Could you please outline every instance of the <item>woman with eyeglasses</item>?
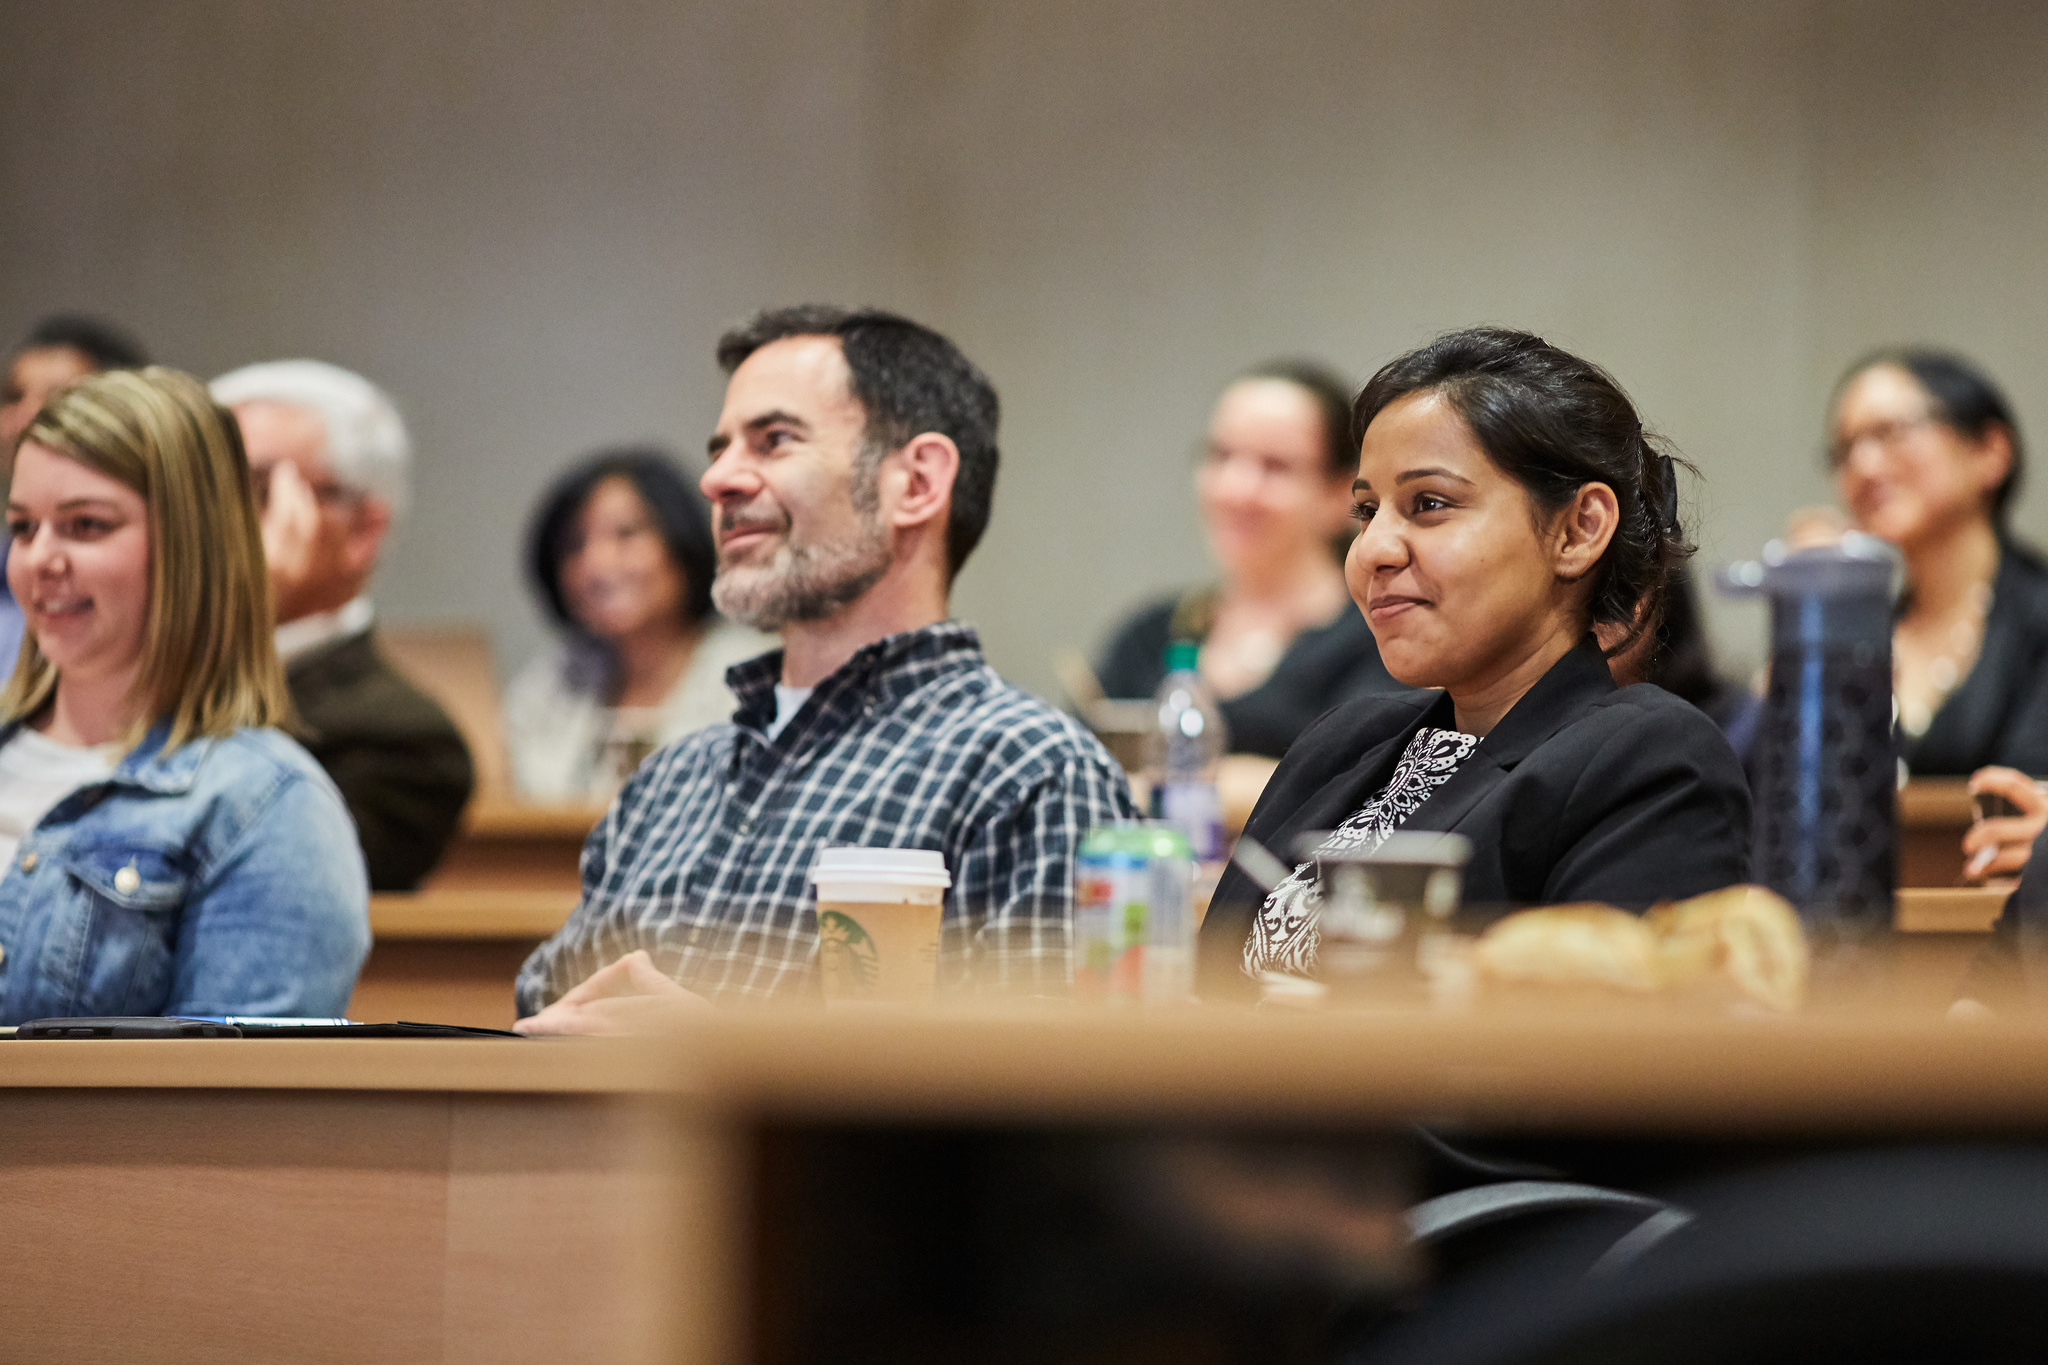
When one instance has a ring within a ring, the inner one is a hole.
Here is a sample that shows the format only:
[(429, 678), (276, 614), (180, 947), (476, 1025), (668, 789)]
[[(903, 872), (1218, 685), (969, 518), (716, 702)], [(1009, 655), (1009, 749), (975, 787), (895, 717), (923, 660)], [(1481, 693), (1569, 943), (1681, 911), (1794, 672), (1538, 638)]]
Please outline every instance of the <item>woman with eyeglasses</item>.
[(1199, 645), (1198, 668), (1219, 699), (1233, 753), (1277, 759), (1316, 716), (1341, 701), (1369, 692), (1399, 690), (1381, 664), (1373, 640), (1346, 593), (1342, 565), (1355, 452), (1350, 436), (1350, 389), (1319, 364), (1283, 360), (1250, 370), (1228, 385), (1217, 401), (1194, 480), (1209, 551), (1221, 571), (1216, 581), (1153, 602), (1124, 622), (1099, 661), (1098, 678), (1107, 696), (1149, 698), (1163, 677), (1167, 644), (1189, 640)]
[[(1881, 351), (1853, 365), (1837, 387), (1831, 409), (1829, 456), (1839, 494), (1853, 525), (1896, 546), (1904, 560), (1906, 588), (1893, 633), (1894, 677), (1901, 755), (1913, 776), (1973, 775), (1973, 788), (2011, 799), (2036, 831), (2048, 809), (2027, 775), (2048, 775), (2048, 579), (2048, 564), (2011, 535), (2007, 513), (2023, 472), (2023, 443), (2010, 403), (1988, 376), (1962, 357), (1925, 348)], [(2019, 870), (2031, 841), (2014, 821), (1991, 821), (1974, 828), (1964, 845), (1972, 877)]]

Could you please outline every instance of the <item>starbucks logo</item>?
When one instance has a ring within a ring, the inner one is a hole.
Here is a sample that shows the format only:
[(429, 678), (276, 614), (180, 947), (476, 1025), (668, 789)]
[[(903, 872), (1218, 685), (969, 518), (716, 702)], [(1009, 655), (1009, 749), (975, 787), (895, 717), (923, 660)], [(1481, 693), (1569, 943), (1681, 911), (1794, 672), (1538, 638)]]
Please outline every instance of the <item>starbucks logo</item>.
[(821, 912), (818, 921), (822, 972), (840, 984), (848, 995), (868, 995), (874, 992), (879, 972), (877, 951), (873, 939), (856, 921), (836, 911)]

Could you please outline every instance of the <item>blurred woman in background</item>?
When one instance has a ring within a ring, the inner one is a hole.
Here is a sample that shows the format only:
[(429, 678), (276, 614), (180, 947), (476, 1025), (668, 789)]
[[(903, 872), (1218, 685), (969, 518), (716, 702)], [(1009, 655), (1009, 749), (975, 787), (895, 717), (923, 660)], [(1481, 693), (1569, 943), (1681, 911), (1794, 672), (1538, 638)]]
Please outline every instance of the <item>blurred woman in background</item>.
[[(1747, 783), (1729, 744), (1703, 712), (1653, 686), (1617, 687), (1607, 661), (1659, 622), (1670, 572), (1690, 551), (1676, 512), (1672, 463), (1649, 443), (1631, 402), (1605, 372), (1526, 333), (1482, 327), (1449, 335), (1384, 367), (1358, 397), (1353, 424), (1362, 434), (1354, 495), (1361, 528), (1347, 556), (1348, 586), (1394, 679), (1429, 691), (1354, 699), (1323, 716), (1287, 753), (1252, 816), (1245, 835), (1282, 854), (1316, 830), (1318, 854), (1371, 852), (1395, 829), (1461, 833), (1472, 841), (1463, 900), (1486, 907), (1594, 901), (1638, 909), (1746, 880), (1750, 813)], [(1237, 865), (1225, 872), (1202, 928), (1206, 984), (1225, 989), (1263, 971), (1312, 972), (1319, 952), (1317, 861), (1307, 857), (1275, 888), (1258, 888)], [(1605, 650), (1595, 628), (1620, 627)]]
[(354, 830), (337, 790), (308, 754), (280, 731), (290, 707), (273, 640), (270, 597), (247, 462), (233, 418), (189, 375), (153, 368), (91, 377), (59, 390), (24, 430), (9, 491), (7, 579), (26, 616), (27, 636), (0, 703), (0, 935), (7, 950), (2, 1022), (66, 1015), (342, 1015), (369, 944), (366, 874)]
[(1350, 390), (1335, 374), (1311, 363), (1280, 362), (1258, 367), (1233, 382), (1217, 401), (1195, 484), (1210, 552), (1221, 571), (1220, 581), (1147, 605), (1120, 627), (1101, 658), (1097, 676), (1106, 696), (1149, 698), (1163, 679), (1166, 646), (1177, 639), (1199, 642), (1199, 670), (1218, 698), (1234, 753), (1278, 758), (1315, 717), (1340, 702), (1369, 692), (1400, 690), (1380, 663), (1371, 633), (1346, 591), (1342, 565), (1356, 452), (1350, 437)]
[[(1894, 679), (1902, 757), (1914, 776), (1977, 776), (1972, 786), (2014, 800), (2026, 818), (2043, 818), (2048, 810), (2027, 775), (2048, 775), (2048, 648), (2048, 565), (2011, 535), (2007, 512), (2021, 480), (2024, 453), (2019, 429), (2006, 396), (1980, 369), (1958, 356), (1924, 348), (1878, 351), (1851, 367), (1837, 388), (1831, 408), (1829, 456), (1840, 496), (1853, 525), (1898, 547), (1905, 564), (1906, 590), (1894, 632)], [(2017, 830), (2001, 824), (1973, 829), (1966, 843), (1967, 870), (1973, 877), (2019, 868), (2028, 852)]]
[(735, 703), (723, 678), (728, 667), (776, 646), (773, 639), (721, 621), (709, 598), (717, 561), (707, 507), (671, 455), (657, 448), (625, 448), (597, 453), (562, 477), (543, 500), (529, 534), (527, 556), (532, 583), (566, 637), (523, 669), (506, 691), (506, 738), (516, 786), (529, 800), (607, 801), (647, 753), (693, 730), (730, 718)]
[(2022, 473), (2023, 449), (2017, 424), (2005, 396), (1980, 370), (1958, 356), (1918, 349), (1880, 352), (1853, 366), (1836, 390), (1831, 413), (1829, 455), (1840, 496), (1853, 525), (1896, 546), (1905, 561), (1906, 592), (1894, 633), (1894, 671), (1903, 756), (1913, 774), (1961, 776), (1990, 763), (2048, 775), (2048, 691), (2037, 686), (2048, 657), (2048, 566), (2011, 536), (2006, 514)]

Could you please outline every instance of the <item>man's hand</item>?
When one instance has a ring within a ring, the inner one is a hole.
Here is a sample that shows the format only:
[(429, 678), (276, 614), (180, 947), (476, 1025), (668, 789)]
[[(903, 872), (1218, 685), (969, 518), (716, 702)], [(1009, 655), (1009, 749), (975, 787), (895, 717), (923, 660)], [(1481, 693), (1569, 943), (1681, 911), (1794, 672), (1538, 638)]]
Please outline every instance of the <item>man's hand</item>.
[(269, 468), (266, 500), (260, 518), (261, 537), (279, 621), (288, 621), (298, 616), (297, 606), (314, 574), (316, 551), (321, 529), (322, 511), (315, 491), (290, 460), (279, 460)]
[(710, 1003), (662, 973), (645, 950), (637, 950), (600, 969), (543, 1010), (514, 1024), (514, 1031), (529, 1035), (623, 1036), (661, 1032), (685, 1019), (711, 1009)]
[(1971, 794), (2004, 796), (2018, 808), (2018, 814), (1978, 820), (1967, 830), (1961, 843), (1965, 859), (1964, 877), (1977, 882), (1993, 876), (2018, 874), (2027, 862), (2036, 839), (2048, 825), (2048, 798), (2033, 779), (2011, 768), (1993, 766), (1980, 769), (1969, 778), (1968, 787)]

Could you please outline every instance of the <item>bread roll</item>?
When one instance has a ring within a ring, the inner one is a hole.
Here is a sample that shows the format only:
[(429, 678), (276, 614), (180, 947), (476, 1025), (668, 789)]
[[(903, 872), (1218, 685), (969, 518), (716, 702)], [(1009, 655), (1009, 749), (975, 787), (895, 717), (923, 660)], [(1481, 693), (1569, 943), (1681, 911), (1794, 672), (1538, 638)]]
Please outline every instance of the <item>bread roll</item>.
[(1656, 936), (1640, 917), (1600, 905), (1572, 905), (1517, 912), (1495, 923), (1480, 937), (1474, 954), (1481, 974), (1491, 981), (1557, 985), (1598, 985), (1638, 993), (1656, 991), (1662, 984)]

